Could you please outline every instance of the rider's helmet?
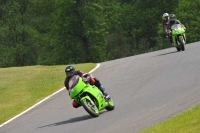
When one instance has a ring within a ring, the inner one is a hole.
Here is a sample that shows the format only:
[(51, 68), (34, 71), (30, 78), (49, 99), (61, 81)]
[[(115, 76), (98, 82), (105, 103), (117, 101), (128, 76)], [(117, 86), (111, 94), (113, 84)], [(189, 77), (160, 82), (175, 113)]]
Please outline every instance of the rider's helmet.
[(163, 17), (166, 21), (167, 19), (168, 21), (169, 15), (168, 13), (164, 13), (163, 16)]
[(65, 70), (66, 75), (69, 77), (73, 76), (75, 71), (75, 67), (72, 65), (70, 65), (66, 67)]
[(169, 18), (171, 22), (174, 22), (176, 19), (176, 15), (175, 14), (171, 14)]

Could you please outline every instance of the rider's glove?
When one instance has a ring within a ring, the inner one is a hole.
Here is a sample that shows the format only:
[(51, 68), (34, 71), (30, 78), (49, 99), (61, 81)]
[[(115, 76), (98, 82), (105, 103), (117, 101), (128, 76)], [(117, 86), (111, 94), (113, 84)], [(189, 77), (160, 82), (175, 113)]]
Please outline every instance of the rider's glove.
[(84, 73), (86, 74), (82, 74), (84, 75), (82, 76), (86, 78), (91, 76), (90, 75), (89, 73)]
[(89, 77), (82, 77), (84, 83), (85, 82), (89, 82)]

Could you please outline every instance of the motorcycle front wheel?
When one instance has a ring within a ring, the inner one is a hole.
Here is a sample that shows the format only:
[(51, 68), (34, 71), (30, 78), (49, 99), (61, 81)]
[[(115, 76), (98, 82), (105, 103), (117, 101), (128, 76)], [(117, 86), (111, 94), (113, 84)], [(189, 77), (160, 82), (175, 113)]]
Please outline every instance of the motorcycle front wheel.
[(94, 104), (92, 100), (87, 99), (83, 99), (81, 102), (81, 103), (83, 107), (90, 115), (94, 117), (98, 117), (99, 115), (99, 111), (95, 104)]
[(178, 47), (176, 47), (177, 51), (181, 51), (181, 49), (178, 45)]
[(185, 45), (184, 47), (185, 43), (183, 36), (179, 36), (179, 40), (181, 49), (183, 52), (185, 49)]

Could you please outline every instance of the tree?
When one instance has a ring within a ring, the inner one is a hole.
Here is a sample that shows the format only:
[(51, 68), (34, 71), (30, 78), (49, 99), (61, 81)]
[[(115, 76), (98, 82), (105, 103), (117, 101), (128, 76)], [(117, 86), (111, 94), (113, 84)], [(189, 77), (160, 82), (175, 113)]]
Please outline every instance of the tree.
[[(50, 30), (44, 28), (47, 28), (47, 23), (39, 23), (41, 19), (39, 18), (48, 18), (46, 17), (47, 11), (42, 17), (40, 16), (41, 12), (43, 12), (45, 8), (38, 8), (38, 5), (44, 5), (48, 6), (46, 1), (32, 0), (12, 0), (8, 1), (0, 1), (2, 2), (0, 8), (1, 12), (0, 29), (0, 34), (1, 42), (0, 46), (1, 50), (0, 66), (2, 67), (13, 66), (19, 66), (32, 65), (37, 64), (39, 53), (39, 48), (41, 48), (41, 44), (44, 40), (44, 38), (43, 34)], [(45, 24), (42, 27), (41, 24)]]
[(54, 30), (55, 31), (54, 35), (55, 35), (51, 42), (53, 47), (54, 51), (51, 57), (54, 58), (56, 64), (72, 63), (83, 62), (98, 62), (106, 60), (106, 45), (107, 47), (106, 37), (108, 33), (108, 25), (107, 27), (108, 18), (106, 18), (107, 10), (109, 3), (102, 0), (87, 1), (83, 1), (79, 0), (73, 1), (72, 0), (67, 2), (63, 1), (58, 1), (56, 6), (60, 8), (56, 11), (57, 16), (56, 21), (57, 19), (56, 26)]
[(200, 1), (193, 1), (183, 0), (179, 0), (178, 8), (176, 8), (176, 12), (177, 20), (178, 18), (181, 22), (181, 23), (185, 25), (187, 29), (186, 28), (186, 33), (187, 43), (189, 43), (199, 41), (200, 35), (200, 25), (199, 27), (200, 18), (198, 16), (200, 15), (200, 11), (198, 10), (200, 6)]

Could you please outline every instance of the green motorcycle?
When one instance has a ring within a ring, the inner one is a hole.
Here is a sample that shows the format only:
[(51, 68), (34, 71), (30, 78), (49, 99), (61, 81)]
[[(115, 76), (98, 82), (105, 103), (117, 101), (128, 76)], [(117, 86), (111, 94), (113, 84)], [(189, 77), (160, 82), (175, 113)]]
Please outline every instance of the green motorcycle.
[(177, 49), (177, 51), (181, 51), (180, 50), (184, 51), (185, 50), (185, 46), (184, 46), (186, 42), (185, 30), (183, 26), (180, 24), (175, 24), (171, 26), (172, 34), (172, 39), (174, 44)]
[(96, 86), (92, 85), (91, 85), (83, 80), (84, 76), (83, 78), (77, 75), (74, 75), (74, 76), (70, 78), (69, 83), (69, 92), (70, 98), (76, 100), (79, 104), (83, 106), (83, 107), (90, 115), (94, 117), (98, 117), (99, 115), (99, 111), (105, 109), (109, 111), (113, 110), (115, 107), (113, 100), (111, 98), (109, 99), (105, 99), (103, 94), (102, 93)]

